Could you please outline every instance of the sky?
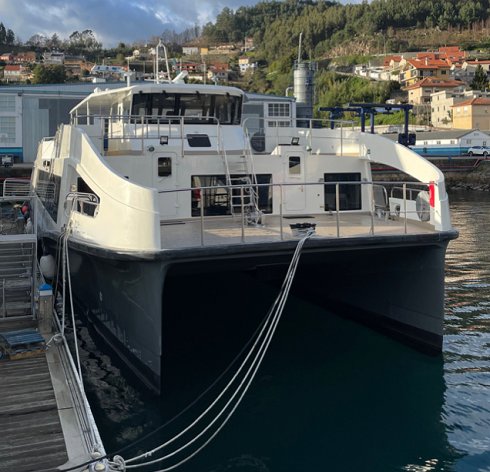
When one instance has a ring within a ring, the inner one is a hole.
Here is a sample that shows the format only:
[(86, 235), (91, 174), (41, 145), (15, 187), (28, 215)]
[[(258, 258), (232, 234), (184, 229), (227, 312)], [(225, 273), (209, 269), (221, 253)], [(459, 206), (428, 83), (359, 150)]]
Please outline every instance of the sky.
[(196, 24), (203, 25), (210, 21), (215, 21), (216, 16), (225, 6), (234, 10), (241, 6), (248, 6), (258, 3), (259, 0), (0, 0), (0, 20), (7, 29), (11, 29), (21, 41), (25, 42), (36, 33), (49, 37), (56, 33), (62, 39), (66, 39), (75, 31), (92, 30), (105, 48), (115, 47), (120, 41), (128, 44), (158, 36), (166, 29), (172, 29), (178, 32)]

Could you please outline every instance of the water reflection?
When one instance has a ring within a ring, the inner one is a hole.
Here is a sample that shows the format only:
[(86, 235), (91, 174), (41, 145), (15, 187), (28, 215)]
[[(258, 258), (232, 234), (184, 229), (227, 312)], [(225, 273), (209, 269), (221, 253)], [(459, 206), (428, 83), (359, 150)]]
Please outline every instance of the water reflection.
[(460, 231), (459, 239), (451, 243), (448, 251), (446, 285), (446, 314), (444, 349), (444, 376), (447, 387), (444, 406), (444, 418), (450, 443), (465, 453), (465, 457), (456, 462), (455, 470), (469, 471), (474, 470), (490, 471), (490, 405), (488, 399), (490, 383), (490, 224), (488, 217), (490, 213), (490, 195), (478, 192), (462, 192), (450, 195), (453, 223)]
[[(339, 318), (301, 300), (290, 298), (276, 337), (255, 382), (231, 421), (209, 446), (179, 471), (311, 471), (315, 470), (350, 471), (490, 471), (490, 406), (488, 393), (490, 385), (490, 218), (490, 195), (464, 193), (451, 195), (453, 223), (460, 231), (460, 238), (450, 243), (447, 260), (447, 312), (443, 357), (427, 357), (353, 322)], [(261, 318), (261, 308), (234, 303), (236, 286), (227, 288), (227, 279), (204, 281), (197, 278), (183, 285), (196, 287), (191, 297), (181, 294), (173, 308), (176, 322), (169, 324), (165, 345), (166, 359), (169, 364), (166, 374), (166, 394), (160, 399), (150, 396), (87, 328), (82, 326), (83, 357), (87, 386), (106, 447), (110, 451), (118, 449), (162, 424), (202, 390), (227, 364), (249, 333), (246, 323)], [(171, 427), (166, 435), (162, 433), (123, 453), (126, 458), (154, 446), (170, 436), (202, 411), (201, 404)], [(256, 287), (261, 303), (272, 300), (276, 291), (262, 285)], [(189, 311), (187, 304), (200, 300), (199, 310)], [(238, 327), (243, 336), (232, 335), (232, 327)], [(220, 295), (219, 300), (213, 295), (218, 287)]]

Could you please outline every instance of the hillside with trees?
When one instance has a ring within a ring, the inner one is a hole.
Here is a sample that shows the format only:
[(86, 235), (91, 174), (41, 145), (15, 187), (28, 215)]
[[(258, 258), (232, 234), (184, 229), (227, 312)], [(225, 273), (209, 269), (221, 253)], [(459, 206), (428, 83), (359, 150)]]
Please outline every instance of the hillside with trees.
[[(335, 74), (334, 71), (348, 70), (353, 63), (367, 62), (376, 55), (433, 49), (446, 45), (458, 45), (465, 49), (476, 49), (490, 55), (490, 0), (375, 0), (354, 4), (345, 4), (324, 0), (270, 0), (235, 9), (224, 8), (213, 22), (202, 27), (194, 26), (182, 32), (164, 31), (161, 36), (173, 57), (179, 57), (184, 43), (194, 40), (209, 46), (225, 43), (242, 43), (246, 37), (253, 37), (255, 49), (246, 53), (260, 66), (253, 74), (248, 73), (239, 86), (254, 92), (282, 94), (292, 83), (292, 67), (297, 58), (299, 37), (302, 32), (302, 59), (318, 61), (320, 65), (316, 79), (318, 103), (323, 106), (354, 101), (384, 101), (396, 88), (395, 84), (375, 84), (366, 80)], [(13, 31), (0, 24), (0, 44), (13, 50), (25, 48), (41, 53), (46, 50), (58, 49), (72, 55), (83, 55), (89, 61), (97, 63), (111, 58), (117, 63), (123, 63), (137, 45), (120, 42), (116, 48), (104, 49), (92, 30), (76, 31), (64, 40), (54, 33), (51, 37), (33, 35), (25, 44), (19, 43)], [(42, 71), (55, 76), (59, 71)], [(156, 44), (158, 38), (149, 39), (149, 43)], [(39, 81), (44, 77), (38, 69)]]
[(302, 32), (303, 59), (319, 61), (320, 69), (316, 76), (317, 98), (319, 106), (330, 106), (356, 101), (385, 101), (398, 84), (373, 83), (366, 80), (334, 74), (331, 70), (349, 62), (348, 57), (354, 58), (353, 62), (366, 62), (375, 55), (432, 49), (451, 44), (458, 45), (465, 49), (479, 49), (485, 55), (490, 53), (490, 0), (374, 0), (357, 4), (344, 4), (322, 0), (286, 0), (261, 2), (253, 6), (239, 8), (235, 11), (225, 7), (215, 21), (204, 26), (202, 32), (202, 42), (209, 44), (239, 41), (250, 35), (254, 38), (255, 50), (250, 54), (262, 67), (248, 78), (245, 88), (258, 92), (283, 94), (286, 87), (292, 83), (292, 67), (297, 58), (299, 37)]

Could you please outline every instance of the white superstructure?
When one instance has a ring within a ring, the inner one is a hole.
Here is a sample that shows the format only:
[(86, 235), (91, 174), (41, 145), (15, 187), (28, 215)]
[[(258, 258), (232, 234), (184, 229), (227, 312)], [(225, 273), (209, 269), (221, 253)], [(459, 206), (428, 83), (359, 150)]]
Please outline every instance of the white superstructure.
[[(457, 235), (451, 226), (443, 174), (433, 165), (407, 148), (382, 137), (353, 131), (345, 122), (332, 129), (324, 128), (321, 120), (302, 119), (300, 128), (294, 119), (284, 120), (280, 125), (267, 119), (254, 119), (253, 129), (241, 120), (243, 92), (233, 87), (177, 84), (144, 84), (110, 91), (96, 91), (72, 110), (71, 124), (62, 126), (55, 137), (42, 141), (35, 165), (33, 184), (45, 208), (41, 231), (53, 242), (66, 230), (84, 276), (96, 271), (115, 278), (129, 276), (109, 260), (134, 261), (139, 265), (153, 260), (152, 270), (159, 274), (147, 282), (157, 294), (148, 298), (148, 284), (142, 293), (133, 294), (130, 303), (139, 300), (133, 314), (115, 315), (115, 307), (106, 305), (115, 288), (102, 279), (92, 294), (80, 295), (93, 302), (89, 309), (101, 316), (102, 324), (155, 375), (159, 377), (161, 348), (158, 339), (153, 343), (143, 342), (134, 330), (135, 316), (150, 317), (152, 326), (143, 328), (144, 333), (161, 331), (162, 310), (159, 305), (167, 273), (183, 261), (226, 261), (219, 268), (238, 261), (249, 269), (255, 267), (259, 257), (262, 265), (284, 263), (297, 236), (290, 223), (315, 223), (316, 235), (309, 244), (320, 260), (341, 246), (373, 257), (372, 244), (381, 244), (385, 247), (436, 245), (439, 249)], [(424, 322), (421, 313), (441, 309), (441, 291), (424, 307), (415, 307), (408, 299), (381, 306), (377, 301), (364, 307), (369, 312), (389, 311), (382, 316), (436, 335), (428, 344), (437, 345), (442, 335), (441, 323)], [(409, 178), (385, 186), (372, 180), (371, 163), (382, 164), (403, 172)], [(393, 294), (404, 291), (393, 287)], [(412, 290), (404, 286), (409, 298)]]

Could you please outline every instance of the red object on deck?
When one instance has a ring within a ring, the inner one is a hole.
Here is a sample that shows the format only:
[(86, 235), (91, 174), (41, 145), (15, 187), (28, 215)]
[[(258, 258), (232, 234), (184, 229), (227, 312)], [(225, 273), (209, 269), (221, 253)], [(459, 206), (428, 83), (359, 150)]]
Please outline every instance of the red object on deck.
[(429, 187), (429, 203), (432, 208), (435, 206), (435, 186), (434, 182), (430, 182)]

